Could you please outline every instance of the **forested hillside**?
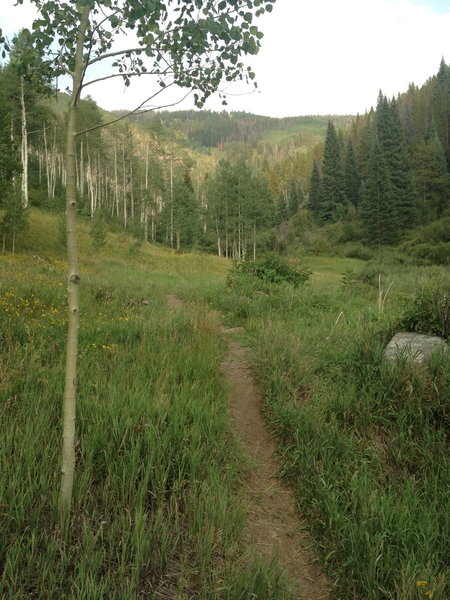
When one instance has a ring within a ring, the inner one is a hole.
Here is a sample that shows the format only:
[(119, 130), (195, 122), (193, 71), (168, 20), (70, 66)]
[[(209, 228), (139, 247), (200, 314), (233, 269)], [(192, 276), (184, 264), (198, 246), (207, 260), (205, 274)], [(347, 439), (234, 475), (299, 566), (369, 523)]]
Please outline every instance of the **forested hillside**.
[[(388, 99), (381, 90), (370, 112), (355, 116), (303, 116), (278, 119), (253, 114), (203, 111), (106, 112), (81, 91), (94, 81), (79, 73), (115, 55), (119, 78), (152, 74), (164, 90), (167, 57), (176, 83), (198, 90), (197, 107), (225, 80), (253, 80), (253, 71), (237, 61), (240, 53), (256, 54), (262, 35), (251, 19), (271, 10), (274, 0), (175, 0), (33, 0), (41, 12), (32, 32), (22, 31), (10, 46), (0, 34), (0, 201), (0, 365), (0, 515), (0, 599), (17, 600), (190, 600), (449, 600), (448, 536), (450, 338), (450, 68), (444, 61), (426, 83)], [(396, 332), (438, 337), (438, 351), (420, 364), (399, 349), (395, 363), (386, 360)], [(109, 51), (127, 29), (141, 39), (139, 49)], [(55, 76), (72, 76), (71, 96), (55, 90)], [(150, 73), (139, 57), (149, 57)], [(180, 13), (172, 28), (171, 13)]]
[[(348, 130), (337, 132), (333, 122), (329, 123), (323, 154), (313, 167), (310, 182), (308, 207), (316, 222), (323, 225), (347, 221), (353, 223), (353, 229), (348, 228), (343, 240), (360, 240), (369, 245), (378, 246), (394, 244), (407, 237), (407, 232), (420, 224), (427, 225), (449, 216), (450, 204), (450, 180), (449, 175), (450, 153), (449, 135), (450, 117), (450, 69), (442, 59), (438, 73), (419, 88), (412, 83), (406, 92), (389, 101), (380, 90), (375, 110), (355, 119)], [(419, 248), (417, 257), (429, 255), (443, 262), (449, 259), (449, 227), (430, 227), (430, 242), (441, 242), (439, 249)]]
[[(335, 249), (366, 256), (372, 246), (399, 245), (416, 260), (447, 262), (450, 250), (447, 218), (450, 210), (450, 68), (443, 60), (437, 73), (420, 88), (412, 84), (406, 92), (391, 100), (380, 92), (375, 108), (364, 115), (340, 117), (309, 116), (278, 119), (243, 113), (200, 111), (173, 111), (136, 115), (101, 129), (97, 126), (123, 117), (122, 113), (106, 113), (88, 97), (80, 104), (80, 134), (77, 152), (77, 187), (81, 212), (91, 217), (97, 230), (120, 225), (141, 240), (162, 243), (177, 249), (197, 248), (234, 258), (254, 257), (266, 250), (283, 251), (296, 245), (315, 253)], [(24, 79), (15, 57), (26, 52), (37, 64), (41, 58), (32, 54), (23, 32), (0, 71), (1, 205), (5, 212), (1, 225), (4, 249), (14, 247), (16, 235), (26, 228), (26, 208), (33, 206), (63, 212), (65, 176), (63, 126), (67, 104), (65, 95), (54, 91), (43, 78)]]

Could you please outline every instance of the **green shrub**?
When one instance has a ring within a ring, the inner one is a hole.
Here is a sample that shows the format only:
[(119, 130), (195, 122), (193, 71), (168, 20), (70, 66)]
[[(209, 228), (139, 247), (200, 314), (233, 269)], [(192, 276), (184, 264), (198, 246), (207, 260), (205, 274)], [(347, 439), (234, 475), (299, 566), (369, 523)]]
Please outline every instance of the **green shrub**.
[(423, 291), (417, 296), (413, 300), (411, 304), (404, 313), (403, 317), (399, 323), (400, 327), (408, 330), (437, 335), (444, 338), (450, 338), (450, 289), (442, 290), (431, 289)]
[(309, 279), (311, 273), (308, 269), (298, 266), (293, 266), (288, 260), (281, 256), (276, 254), (269, 254), (266, 258), (260, 261), (243, 261), (238, 263), (236, 267), (237, 271), (257, 277), (266, 283), (273, 283), (277, 284), (284, 283), (289, 283), (296, 287), (300, 285)]
[(433, 264), (450, 264), (450, 242), (446, 243), (442, 242), (433, 245), (428, 243), (419, 244), (410, 249), (411, 254), (415, 257)]
[(367, 262), (354, 276), (357, 281), (371, 285), (378, 285), (379, 276), (382, 275), (382, 276), (386, 274), (385, 270), (381, 263), (372, 260)]
[(370, 260), (373, 255), (371, 250), (359, 243), (348, 243), (344, 248), (344, 256), (350, 258), (356, 258), (362, 260)]

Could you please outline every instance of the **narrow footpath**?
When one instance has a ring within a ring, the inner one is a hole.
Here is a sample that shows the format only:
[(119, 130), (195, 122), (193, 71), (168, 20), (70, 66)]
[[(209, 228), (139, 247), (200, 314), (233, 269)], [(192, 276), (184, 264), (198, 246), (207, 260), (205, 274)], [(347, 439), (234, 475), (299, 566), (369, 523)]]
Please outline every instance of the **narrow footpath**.
[[(309, 548), (310, 541), (306, 533), (301, 530), (300, 518), (295, 509), (295, 501), (292, 493), (280, 480), (278, 476), (280, 465), (275, 453), (276, 445), (269, 432), (261, 413), (262, 397), (249, 366), (248, 350), (237, 341), (234, 334), (241, 332), (241, 328), (222, 330), (228, 342), (228, 352), (221, 367), (229, 387), (228, 402), (234, 432), (248, 458), (249, 468), (245, 471), (244, 486), (241, 493), (246, 509), (246, 538), (258, 555), (269, 561), (275, 556), (289, 579), (294, 584), (297, 600), (327, 600), (329, 596), (327, 581), (315, 560), (314, 552)], [(180, 308), (184, 304), (176, 296), (170, 295), (165, 297), (169, 305)]]

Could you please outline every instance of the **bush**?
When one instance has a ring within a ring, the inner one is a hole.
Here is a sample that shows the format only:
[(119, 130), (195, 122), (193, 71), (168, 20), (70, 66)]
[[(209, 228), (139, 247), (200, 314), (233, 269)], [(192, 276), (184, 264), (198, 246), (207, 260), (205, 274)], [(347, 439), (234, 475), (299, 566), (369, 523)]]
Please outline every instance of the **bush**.
[(359, 243), (348, 243), (344, 248), (343, 252), (345, 257), (358, 259), (363, 260), (369, 260), (372, 258), (373, 254), (371, 250)]
[(289, 283), (296, 287), (300, 285), (309, 279), (311, 273), (308, 269), (297, 266), (293, 266), (283, 257), (275, 254), (271, 254), (261, 261), (243, 261), (237, 264), (236, 269), (241, 272), (257, 277), (266, 283), (274, 283), (278, 284), (284, 282)]
[(408, 307), (398, 325), (404, 329), (436, 335), (445, 338), (450, 338), (450, 289), (442, 290), (431, 289), (424, 291), (419, 295), (415, 297), (411, 305)]
[(358, 281), (371, 285), (377, 285), (378, 287), (379, 276), (386, 274), (384, 267), (378, 262), (371, 260), (364, 265), (353, 277)]
[(442, 242), (434, 245), (426, 243), (420, 244), (410, 249), (410, 253), (415, 257), (433, 264), (450, 264), (450, 242), (446, 243)]

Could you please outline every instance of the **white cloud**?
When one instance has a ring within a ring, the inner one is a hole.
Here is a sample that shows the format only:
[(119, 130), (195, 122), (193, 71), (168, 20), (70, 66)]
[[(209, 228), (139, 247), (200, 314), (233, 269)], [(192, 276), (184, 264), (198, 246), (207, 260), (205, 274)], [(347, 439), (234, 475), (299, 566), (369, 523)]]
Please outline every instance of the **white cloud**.
[[(412, 80), (419, 85), (436, 72), (442, 56), (450, 62), (450, 5), (445, 13), (434, 12), (431, 5), (437, 6), (436, 0), (321, 0), (277, 0), (273, 13), (265, 15), (260, 19), (260, 27), (265, 33), (260, 54), (251, 61), (257, 74), (260, 93), (229, 97), (228, 109), (280, 116), (306, 114), (353, 114), (363, 112), (375, 103), (380, 87), (389, 97), (405, 90)], [(125, 94), (122, 83), (98, 85), (86, 90), (106, 109), (133, 107), (143, 99), (149, 88), (147, 79), (135, 82)], [(5, 31), (27, 26), (25, 6), (13, 8), (13, 0), (2, 0), (1, 26)], [(210, 100), (205, 108), (222, 109), (220, 101)], [(230, 90), (237, 93), (250, 90), (234, 84)], [(192, 107), (192, 100), (187, 106)]]

